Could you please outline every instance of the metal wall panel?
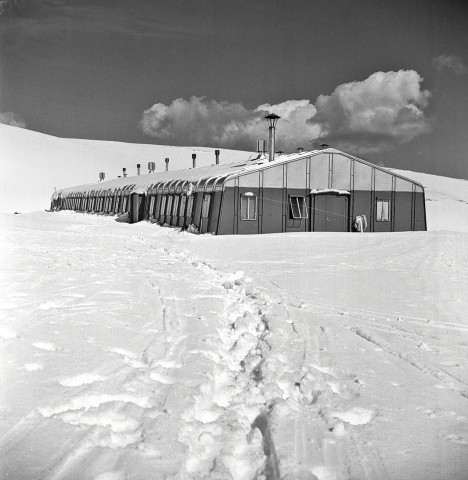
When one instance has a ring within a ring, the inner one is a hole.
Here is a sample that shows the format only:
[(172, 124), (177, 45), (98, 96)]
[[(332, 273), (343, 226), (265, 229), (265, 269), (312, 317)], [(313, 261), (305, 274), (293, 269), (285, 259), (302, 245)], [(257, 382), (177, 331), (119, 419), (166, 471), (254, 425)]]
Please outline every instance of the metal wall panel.
[[(288, 189), (302, 189), (306, 188), (307, 181), (306, 177), (307, 169), (307, 159), (306, 158), (292, 162), (286, 164), (286, 184)], [(281, 184), (275, 186), (280, 187), (283, 185)]]
[(349, 191), (351, 188), (351, 172), (352, 160), (344, 156), (337, 154), (333, 154), (333, 162), (332, 164), (333, 168), (332, 175), (331, 188), (336, 189)]
[(329, 154), (319, 154), (311, 157), (310, 162), (310, 188), (315, 189), (325, 189), (329, 188)]
[(275, 233), (283, 231), (283, 188), (267, 188), (263, 187), (262, 210), (262, 216), (261, 233)]
[(266, 168), (263, 171), (263, 188), (281, 188), (284, 184), (284, 176), (283, 172), (284, 170), (283, 165), (277, 165), (279, 166)]
[(220, 217), (218, 225), (218, 234), (222, 235), (227, 234), (234, 234), (234, 220), (235, 190), (234, 182), (230, 182), (231, 186), (227, 186), (223, 192), (223, 196), (222, 200), (221, 207)]

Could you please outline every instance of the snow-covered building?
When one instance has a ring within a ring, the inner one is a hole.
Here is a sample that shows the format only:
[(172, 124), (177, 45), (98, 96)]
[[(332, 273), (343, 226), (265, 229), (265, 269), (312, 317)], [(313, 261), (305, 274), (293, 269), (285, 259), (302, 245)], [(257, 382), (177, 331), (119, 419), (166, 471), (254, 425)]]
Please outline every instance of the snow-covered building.
[(276, 156), (272, 163), (262, 156), (242, 162), (219, 164), (186, 170), (158, 172), (63, 189), (53, 194), (51, 208), (110, 214), (128, 213), (131, 223), (146, 220), (186, 228), (192, 225), (201, 233), (228, 234), (252, 234), (286, 232), (347, 232), (355, 230), (360, 220), (363, 229), (372, 232), (414, 231), (426, 229), (425, 193), (421, 184), (386, 169), (332, 148)]

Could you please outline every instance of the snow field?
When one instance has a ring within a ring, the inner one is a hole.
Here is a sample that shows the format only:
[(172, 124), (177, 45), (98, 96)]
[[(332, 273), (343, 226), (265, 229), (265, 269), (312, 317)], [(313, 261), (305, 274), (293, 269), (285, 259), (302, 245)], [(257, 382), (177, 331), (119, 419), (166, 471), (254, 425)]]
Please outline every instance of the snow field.
[(219, 237), (190, 235), (146, 223), (131, 225), (117, 223), (111, 218), (62, 212), (2, 217), (2, 289), (4, 293), (1, 312), (2, 382), (0, 401), (0, 467), (4, 478), (85, 479), (109, 480), (159, 478), (276, 479), (464, 479), (467, 471), (468, 414), (466, 353), (468, 346), (466, 311), (466, 235), (451, 233), (371, 235), (271, 235), (260, 237)]

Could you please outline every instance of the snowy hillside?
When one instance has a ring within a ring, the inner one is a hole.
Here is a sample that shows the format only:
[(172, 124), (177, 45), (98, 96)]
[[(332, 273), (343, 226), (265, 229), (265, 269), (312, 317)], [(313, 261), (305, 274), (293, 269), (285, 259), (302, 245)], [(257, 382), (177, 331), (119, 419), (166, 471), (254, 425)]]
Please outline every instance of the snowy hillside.
[[(28, 130), (0, 124), (0, 163), (1, 167), (0, 194), (0, 212), (9, 213), (19, 212), (23, 213), (48, 209), (50, 205), (50, 198), (55, 188), (59, 189), (71, 186), (97, 182), (101, 171), (105, 172), (107, 181), (122, 174), (122, 167), (127, 168), (128, 175), (136, 175), (137, 170), (136, 165), (141, 163), (141, 173), (148, 173), (147, 164), (151, 161), (156, 162), (156, 171), (163, 171), (165, 167), (165, 157), (170, 159), (169, 169), (174, 170), (184, 169), (192, 167), (192, 153), (197, 153), (197, 166), (208, 165), (215, 162), (214, 148), (194, 147), (180, 147), (60, 138), (51, 136)], [(248, 158), (252, 153), (222, 149), (220, 160), (225, 163)]]
[(392, 169), (396, 173), (406, 176), (419, 182), (425, 187), (426, 199), (426, 208), (428, 220), (428, 230), (447, 230), (468, 232), (468, 180), (450, 178), (409, 171)]

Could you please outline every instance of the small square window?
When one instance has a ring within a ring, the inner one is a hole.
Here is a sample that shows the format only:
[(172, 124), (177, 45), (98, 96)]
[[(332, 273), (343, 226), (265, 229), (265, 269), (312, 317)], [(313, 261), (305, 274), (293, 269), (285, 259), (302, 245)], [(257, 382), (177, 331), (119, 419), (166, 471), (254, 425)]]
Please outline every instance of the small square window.
[(241, 220), (256, 220), (257, 214), (257, 197), (254, 195), (241, 195)]
[(290, 218), (294, 219), (303, 218), (307, 218), (308, 214), (305, 199), (304, 197), (291, 196), (289, 197), (290, 211)]
[(383, 222), (388, 222), (390, 219), (390, 200), (377, 199), (376, 206), (376, 221)]

